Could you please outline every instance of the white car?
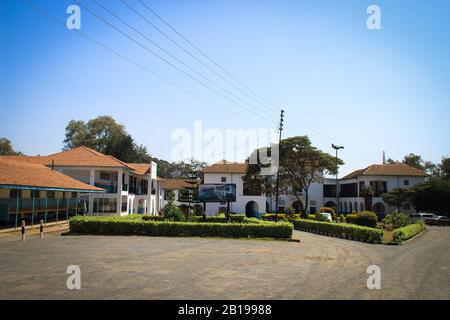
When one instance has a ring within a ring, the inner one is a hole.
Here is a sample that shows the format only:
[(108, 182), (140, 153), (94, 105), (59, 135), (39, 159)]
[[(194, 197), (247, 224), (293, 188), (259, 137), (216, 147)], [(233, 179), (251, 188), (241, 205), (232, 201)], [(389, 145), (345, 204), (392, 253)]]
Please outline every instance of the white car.
[(332, 215), (329, 213), (320, 213), (318, 214), (322, 217), (321, 218), (320, 220), (322, 221), (326, 221), (330, 222), (334, 221), (332, 219)]

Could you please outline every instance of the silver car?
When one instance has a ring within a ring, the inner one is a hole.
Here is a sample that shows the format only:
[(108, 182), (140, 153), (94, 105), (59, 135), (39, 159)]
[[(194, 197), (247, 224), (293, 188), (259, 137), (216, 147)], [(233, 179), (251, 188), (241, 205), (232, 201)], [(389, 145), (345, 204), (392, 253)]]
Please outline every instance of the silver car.
[(417, 213), (413, 214), (410, 214), (411, 221), (414, 223), (420, 221), (424, 221), (424, 222), (435, 217), (435, 215), (430, 213)]

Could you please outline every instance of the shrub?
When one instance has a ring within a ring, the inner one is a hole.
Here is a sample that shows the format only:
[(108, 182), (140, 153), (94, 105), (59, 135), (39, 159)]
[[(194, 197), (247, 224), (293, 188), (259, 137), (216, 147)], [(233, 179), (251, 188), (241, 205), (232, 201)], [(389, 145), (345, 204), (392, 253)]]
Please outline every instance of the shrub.
[(340, 214), (339, 217), (339, 221), (340, 223), (344, 223), (345, 221), (345, 216), (342, 214)]
[(337, 218), (336, 213), (334, 209), (330, 207), (323, 207), (321, 208), (320, 209), (320, 213), (330, 213), (332, 216), (333, 221), (336, 221)]
[(167, 219), (163, 216), (149, 215), (142, 215), (142, 218), (140, 218), (144, 221), (164, 221)]
[(330, 223), (300, 219), (294, 221), (294, 228), (297, 230), (318, 232), (321, 233), (348, 238), (355, 240), (370, 242), (374, 242), (378, 243), (382, 241), (383, 237), (383, 231), (381, 230), (367, 227), (354, 225), (347, 225)]
[(420, 221), (416, 223), (405, 227), (394, 230), (393, 235), (393, 240), (396, 242), (403, 242), (419, 234), (425, 230), (426, 228), (424, 221)]
[(288, 215), (283, 213), (279, 213), (273, 214), (266, 213), (263, 217), (263, 220), (271, 221), (278, 220), (283, 220), (287, 219)]
[(309, 214), (308, 216), (307, 214), (307, 219), (310, 220), (315, 220), (316, 219), (316, 215)]
[(181, 221), (184, 219), (184, 215), (182, 209), (172, 204), (168, 204), (164, 209), (164, 219), (168, 220), (177, 221)]
[(212, 237), (241, 238), (265, 238), (288, 239), (292, 238), (293, 225), (285, 222), (275, 223), (202, 223), (163, 221), (159, 221), (129, 220), (121, 218), (111, 217), (100, 217), (78, 216), (73, 218), (69, 222), (71, 232), (78, 234), (109, 235), (136, 235), (173, 237), (177, 236)]
[(347, 214), (345, 217), (345, 221), (350, 224), (356, 224), (357, 216), (357, 214)]
[(367, 211), (364, 211), (357, 214), (347, 214), (345, 217), (346, 222), (350, 224), (354, 224), (362, 226), (373, 227), (371, 228), (376, 227), (377, 223), (377, 217), (375, 213)]
[(364, 212), (359, 212), (356, 219), (355, 224), (362, 226), (371, 227), (373, 228), (377, 226), (377, 216), (374, 212), (366, 211), (362, 211)]
[(411, 222), (410, 217), (404, 214), (405, 213), (397, 212), (393, 212), (385, 217), (382, 222), (385, 225), (391, 225), (393, 229), (396, 229), (408, 226)]

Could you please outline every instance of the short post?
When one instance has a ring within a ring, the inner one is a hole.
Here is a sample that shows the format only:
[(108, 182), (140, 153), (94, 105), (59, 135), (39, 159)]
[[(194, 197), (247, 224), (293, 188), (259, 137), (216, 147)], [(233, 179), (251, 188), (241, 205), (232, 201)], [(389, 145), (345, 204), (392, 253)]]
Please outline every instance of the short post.
[(21, 241), (25, 241), (26, 240), (25, 233), (25, 222), (26, 221), (22, 220), (21, 235)]
[(40, 239), (43, 239), (44, 237), (44, 221), (42, 220), (40, 220)]

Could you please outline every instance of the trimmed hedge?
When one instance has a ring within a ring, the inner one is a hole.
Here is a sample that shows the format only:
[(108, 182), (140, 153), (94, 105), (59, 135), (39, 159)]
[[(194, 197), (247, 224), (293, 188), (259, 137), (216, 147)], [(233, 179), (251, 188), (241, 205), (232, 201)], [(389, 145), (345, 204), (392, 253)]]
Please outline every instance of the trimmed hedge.
[(405, 227), (394, 230), (393, 235), (393, 241), (396, 242), (402, 242), (406, 241), (423, 232), (426, 228), (425, 223), (421, 221), (416, 223)]
[[(188, 222), (195, 222), (218, 223), (227, 223), (226, 217), (221, 215), (219, 216), (207, 216), (205, 221), (203, 216), (191, 216), (188, 218)], [(232, 223), (251, 223), (245, 215), (230, 215), (230, 219)], [(167, 219), (163, 216), (145, 215), (141, 215), (143, 221), (165, 221), (170, 219)], [(179, 222), (184, 222), (183, 220)]]
[(355, 224), (360, 226), (364, 226), (374, 228), (377, 226), (377, 216), (375, 213), (368, 211), (364, 211), (356, 214), (349, 214), (345, 216), (346, 223)]
[(381, 243), (383, 238), (383, 231), (378, 229), (354, 225), (349, 225), (315, 221), (309, 220), (300, 219), (292, 221), (296, 230), (317, 233), (329, 236), (333, 236), (354, 240), (375, 243)]
[(291, 239), (293, 231), (293, 225), (289, 223), (218, 223), (210, 223), (188, 222), (129, 220), (118, 217), (100, 217), (78, 216), (73, 218), (69, 221), (71, 233), (80, 234), (105, 235), (137, 235), (152, 236), (175, 237), (214, 237), (237, 238), (262, 238)]

